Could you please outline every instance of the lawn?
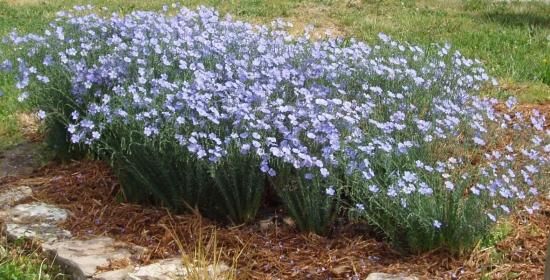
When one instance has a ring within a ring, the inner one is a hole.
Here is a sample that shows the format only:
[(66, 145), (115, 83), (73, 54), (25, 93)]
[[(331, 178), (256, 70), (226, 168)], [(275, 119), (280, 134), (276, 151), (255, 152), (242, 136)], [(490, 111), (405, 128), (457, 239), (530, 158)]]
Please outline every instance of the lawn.
[[(372, 41), (380, 31), (399, 39), (422, 45), (450, 42), (468, 57), (478, 58), (483, 61), (491, 74), (498, 78), (501, 88), (487, 93), (499, 97), (515, 95), (523, 102), (534, 103), (546, 103), (550, 101), (550, 5), (536, 1), (522, 2), (514, 1), (510, 3), (479, 0), (423, 0), (419, 1), (405, 0), (400, 1), (392, 0), (288, 0), (272, 1), (250, 0), (188, 0), (181, 3), (190, 7), (201, 5), (213, 6), (222, 11), (250, 21), (265, 23), (277, 18), (284, 18), (294, 23), (294, 29), (299, 30), (310, 24), (318, 28), (322, 35), (328, 28), (334, 34)], [(5, 35), (15, 28), (23, 32), (39, 32), (54, 17), (56, 12), (83, 3), (77, 0), (54, 1), (50, 0), (1, 0), (0, 5), (0, 35)], [(21, 109), (7, 77), (0, 77), (0, 89), (5, 95), (0, 101), (0, 150), (21, 141), (16, 113)], [(89, 2), (98, 7), (106, 6), (116, 11), (125, 12), (138, 9), (160, 9), (166, 1), (157, 0), (147, 1), (121, 0), (109, 1), (98, 0)], [(0, 56), (9, 54), (9, 50), (0, 50)]]

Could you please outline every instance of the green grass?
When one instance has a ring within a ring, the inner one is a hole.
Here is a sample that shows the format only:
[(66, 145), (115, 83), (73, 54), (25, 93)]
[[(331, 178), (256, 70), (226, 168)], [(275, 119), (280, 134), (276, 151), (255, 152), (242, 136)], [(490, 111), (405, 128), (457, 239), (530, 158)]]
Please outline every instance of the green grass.
[(495, 247), (498, 243), (502, 241), (512, 233), (514, 229), (512, 224), (511, 221), (506, 221), (506, 220), (497, 224), (488, 236), (485, 237), (481, 242), (481, 248), (485, 249), (488, 248)]
[(428, 44), (449, 42), (467, 56), (478, 58), (483, 61), (492, 75), (496, 76), (506, 88), (521, 89), (512, 93), (519, 95), (520, 101), (541, 103), (550, 101), (550, 5), (538, 2), (514, 2), (510, 3), (467, 0), (463, 1), (450, 0), (392, 1), (383, 1), (365, 0), (357, 7), (342, 7), (342, 4), (331, 4), (340, 8), (330, 9), (330, 17), (334, 17), (353, 35), (369, 42), (378, 32), (382, 31), (399, 39), (426, 45)]
[[(498, 248), (498, 243), (505, 240), (508, 237), (514, 233), (514, 224), (509, 220), (504, 220), (496, 225), (488, 236), (481, 240), (480, 249), (489, 252), (489, 260), (487, 264), (481, 266), (481, 280), (487, 280), (492, 279), (492, 271), (495, 266), (503, 265), (506, 261), (506, 257), (507, 253)], [(514, 274), (514, 272), (509, 272), (504, 279), (517, 279), (517, 275)]]
[[(355, 37), (372, 43), (379, 32), (384, 32), (398, 39), (424, 45), (449, 42), (467, 56), (478, 58), (484, 62), (491, 74), (498, 78), (504, 89), (487, 93), (499, 97), (517, 95), (521, 102), (538, 103), (550, 102), (550, 4), (533, 1), (525, 2), (515, 1), (511, 3), (482, 0), (276, 0), (185, 0), (179, 2), (191, 8), (201, 4), (215, 7), (223, 13), (228, 12), (237, 17), (260, 23), (267, 23), (276, 18), (283, 17), (294, 23), (297, 30), (310, 23), (322, 29), (334, 29), (336, 34)], [(23, 32), (37, 32), (43, 29), (59, 10), (67, 9), (77, 4), (90, 3), (98, 7), (105, 6), (115, 11), (124, 12), (139, 9), (160, 9), (162, 5), (172, 3), (167, 0), (97, 0), (93, 1), (73, 0), (0, 0), (0, 37), (15, 28)], [(0, 88), (6, 95), (0, 99), (0, 151), (21, 140), (15, 113), (21, 109), (16, 99), (17, 95), (9, 78), (0, 76)], [(9, 56), (9, 50), (0, 48), (0, 57)]]
[(20, 244), (11, 245), (7, 243), (4, 237), (0, 237), (0, 279), (5, 280), (35, 280), (39, 279), (44, 280), (60, 280), (67, 279), (65, 275), (61, 274), (56, 266), (52, 266), (50, 261), (40, 256), (38, 248), (34, 248), (28, 244), (24, 244), (21, 242), (15, 242)]

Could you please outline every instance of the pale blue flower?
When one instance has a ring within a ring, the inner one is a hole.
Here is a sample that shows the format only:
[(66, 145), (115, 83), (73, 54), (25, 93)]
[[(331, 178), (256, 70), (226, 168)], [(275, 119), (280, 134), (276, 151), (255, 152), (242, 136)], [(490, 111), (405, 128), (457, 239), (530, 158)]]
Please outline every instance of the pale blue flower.
[(38, 118), (42, 120), (46, 118), (46, 112), (42, 110), (39, 110), (37, 114)]
[(326, 190), (325, 193), (329, 196), (334, 196), (335, 194), (335, 190), (333, 186), (329, 186)]

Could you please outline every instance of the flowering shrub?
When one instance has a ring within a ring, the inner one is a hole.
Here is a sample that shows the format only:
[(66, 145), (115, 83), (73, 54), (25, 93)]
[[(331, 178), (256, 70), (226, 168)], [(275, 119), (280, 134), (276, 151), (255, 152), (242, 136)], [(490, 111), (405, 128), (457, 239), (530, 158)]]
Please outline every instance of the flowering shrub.
[[(61, 12), (42, 35), (13, 33), (5, 40), (25, 54), (13, 63), (6, 59), (2, 68), (17, 68), (19, 75), (17, 86), (46, 119), (65, 124), (68, 142), (86, 147), (95, 154), (110, 159), (121, 180), (126, 195), (132, 200), (166, 205), (176, 209), (197, 208), (204, 214), (238, 223), (254, 219), (266, 186), (273, 187), (301, 230), (327, 233), (336, 217), (347, 213), (351, 219), (369, 223), (397, 245), (414, 251), (443, 246), (458, 250), (472, 245), (489, 230), (496, 219), (512, 211), (515, 202), (528, 199), (547, 187), (542, 177), (548, 165), (550, 147), (543, 116), (535, 114), (529, 117), (513, 112), (515, 104), (510, 99), (506, 109), (496, 110), (497, 101), (479, 97), (478, 91), (491, 80), (479, 61), (466, 58), (446, 45), (425, 48), (395, 41), (381, 33), (378, 45), (370, 46), (362, 42), (332, 38), (312, 42), (307, 31), (298, 38), (285, 32), (286, 23), (277, 20), (271, 27), (256, 26), (227, 17), (221, 18), (215, 10), (201, 7), (194, 11), (174, 6), (178, 11), (142, 12), (104, 17), (89, 11), (90, 7), (77, 7), (71, 12)], [(525, 209), (533, 212), (535, 205)]]

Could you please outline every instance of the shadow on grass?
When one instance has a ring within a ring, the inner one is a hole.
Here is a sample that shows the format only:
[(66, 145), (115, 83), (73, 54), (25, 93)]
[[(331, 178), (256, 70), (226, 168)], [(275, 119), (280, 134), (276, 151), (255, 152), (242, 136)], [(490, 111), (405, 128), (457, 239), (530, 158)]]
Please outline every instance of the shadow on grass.
[(511, 12), (493, 11), (482, 14), (482, 18), (488, 21), (499, 23), (503, 25), (513, 27), (528, 26), (532, 26), (540, 28), (550, 28), (550, 14), (546, 15), (542, 15), (529, 12)]

